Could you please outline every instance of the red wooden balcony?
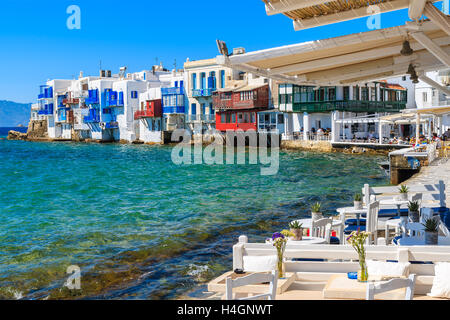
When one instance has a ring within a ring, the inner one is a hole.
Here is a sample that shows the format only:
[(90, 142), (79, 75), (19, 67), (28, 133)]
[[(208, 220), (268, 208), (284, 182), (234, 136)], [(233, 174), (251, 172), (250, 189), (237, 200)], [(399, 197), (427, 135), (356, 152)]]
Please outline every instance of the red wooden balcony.
[(233, 110), (256, 109), (267, 109), (269, 106), (269, 85), (264, 85), (262, 86), (247, 86), (234, 90), (226, 92), (216, 92), (213, 97), (213, 102), (214, 108), (218, 111)]
[(162, 108), (161, 99), (157, 99), (159, 100), (153, 100), (144, 102), (141, 103), (141, 110), (136, 111), (134, 115), (134, 119), (136, 120), (144, 118), (157, 117), (162, 117)]
[(79, 101), (81, 101), (77, 98), (65, 98), (67, 99), (63, 99), (62, 104), (67, 105), (74, 105), (79, 104)]

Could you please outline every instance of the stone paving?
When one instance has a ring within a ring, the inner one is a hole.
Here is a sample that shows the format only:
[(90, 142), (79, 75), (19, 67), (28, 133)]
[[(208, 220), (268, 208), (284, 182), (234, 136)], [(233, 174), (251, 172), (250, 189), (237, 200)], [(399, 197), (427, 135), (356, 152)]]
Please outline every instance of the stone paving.
[(407, 185), (428, 184), (437, 183), (441, 180), (443, 180), (446, 186), (445, 190), (446, 196), (446, 203), (448, 208), (450, 200), (450, 162), (448, 158), (440, 158), (435, 161), (429, 166), (422, 168), (420, 172), (409, 179), (403, 183)]

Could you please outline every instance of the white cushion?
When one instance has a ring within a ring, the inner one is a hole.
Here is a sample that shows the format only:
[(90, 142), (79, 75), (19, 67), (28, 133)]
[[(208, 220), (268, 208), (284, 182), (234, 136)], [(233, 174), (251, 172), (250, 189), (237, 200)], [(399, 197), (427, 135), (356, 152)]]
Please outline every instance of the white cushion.
[(428, 296), (439, 298), (437, 297), (444, 298), (450, 298), (450, 263), (445, 262), (439, 262), (435, 264), (435, 274), (431, 291)]
[(272, 271), (276, 269), (278, 259), (276, 255), (274, 256), (243, 256), (243, 268), (245, 272), (263, 272)]
[(409, 274), (409, 270), (410, 262), (403, 263), (389, 262), (369, 260), (368, 259), (367, 264), (368, 272), (369, 276), (390, 277), (407, 277)]

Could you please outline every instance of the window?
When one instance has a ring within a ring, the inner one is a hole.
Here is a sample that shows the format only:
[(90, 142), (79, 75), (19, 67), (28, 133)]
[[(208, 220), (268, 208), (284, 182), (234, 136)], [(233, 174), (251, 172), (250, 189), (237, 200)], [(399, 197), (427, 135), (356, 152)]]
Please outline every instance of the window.
[(250, 122), (249, 119), (250, 121), (249, 117), (249, 113), (244, 113), (244, 123), (249, 123)]
[(138, 97), (138, 92), (136, 91), (131, 91), (131, 98), (133, 99), (137, 99)]
[(250, 117), (251, 123), (255, 123), (256, 122), (255, 119), (255, 113), (251, 112), (253, 113), (250, 113)]
[(228, 113), (226, 115), (226, 123), (231, 123), (231, 115), (232, 114)]
[(244, 121), (244, 117), (242, 113), (238, 113), (238, 123), (243, 123)]
[(213, 103), (210, 103), (209, 107), (210, 109), (210, 114), (214, 114), (214, 110)]
[(350, 88), (347, 86), (346, 85), (343, 89), (343, 99), (347, 101), (348, 100), (350, 100)]
[(194, 73), (192, 75), (192, 89), (195, 90), (197, 89), (197, 75), (198, 74)]
[(358, 86), (354, 86), (353, 89), (353, 100), (360, 100), (359, 93), (359, 88)]
[(237, 114), (233, 113), (231, 115), (231, 121), (232, 123), (236, 123), (236, 115)]
[(202, 72), (200, 75), (200, 89), (204, 89), (207, 88), (206, 77), (206, 73)]
[(276, 114), (274, 113), (273, 112), (270, 116), (270, 123), (272, 124), (276, 124)]
[(196, 105), (194, 102), (191, 106), (191, 113), (192, 115), (196, 115), (197, 110), (196, 109)]
[(259, 121), (260, 123), (264, 123), (265, 122), (264, 119), (264, 117), (265, 119), (264, 114), (259, 114)]
[(253, 92), (249, 91), (244, 91), (240, 93), (240, 100), (242, 101), (249, 100), (253, 99)]
[(220, 116), (221, 122), (222, 123), (226, 123), (226, 114), (222, 113)]
[(284, 115), (282, 114), (278, 114), (278, 124), (284, 124)]
[(225, 70), (221, 70), (220, 73), (220, 88), (224, 88), (225, 86)]
[(423, 102), (427, 102), (427, 94), (428, 93), (424, 92), (422, 94), (423, 99), (422, 97)]

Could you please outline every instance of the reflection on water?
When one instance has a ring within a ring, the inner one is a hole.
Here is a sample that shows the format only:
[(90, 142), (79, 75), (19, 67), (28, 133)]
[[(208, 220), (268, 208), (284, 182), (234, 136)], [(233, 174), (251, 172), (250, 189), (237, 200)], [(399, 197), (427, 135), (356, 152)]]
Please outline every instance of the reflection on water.
[[(0, 193), (0, 298), (147, 298), (154, 299), (175, 297), (229, 269), (232, 263), (231, 249), (240, 234), (248, 234), (251, 241), (262, 241), (273, 232), (284, 228), (291, 219), (307, 216), (311, 202), (321, 201), (327, 213), (333, 214), (335, 208), (351, 203), (353, 194), (365, 183), (380, 185), (389, 183), (377, 165), (383, 157), (336, 154), (321, 154), (288, 151), (280, 153), (280, 170), (276, 176), (260, 176), (260, 165), (191, 165), (175, 166), (170, 160), (171, 148), (142, 146), (0, 141), (0, 180), (4, 185)], [(71, 291), (62, 286), (68, 276), (65, 271), (69, 265), (79, 265), (82, 271), (82, 291)]]

